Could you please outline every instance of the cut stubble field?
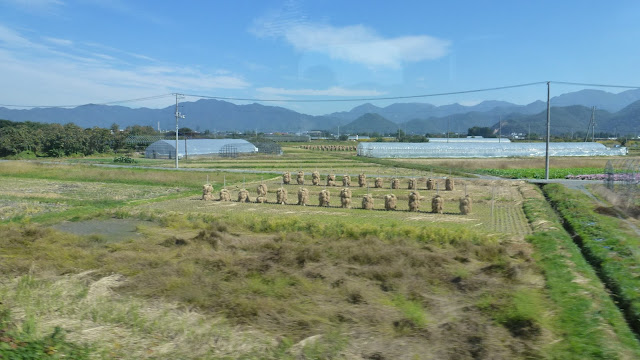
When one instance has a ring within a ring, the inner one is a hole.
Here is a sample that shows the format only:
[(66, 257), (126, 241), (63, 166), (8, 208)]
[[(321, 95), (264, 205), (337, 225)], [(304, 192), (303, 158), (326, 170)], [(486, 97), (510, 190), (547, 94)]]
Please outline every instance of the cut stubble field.
[[(557, 275), (557, 263), (584, 265), (567, 246), (554, 254), (535, 241), (560, 230), (547, 210), (532, 212), (531, 201), (545, 202), (533, 186), (521, 181), (496, 181), (455, 178), (455, 191), (445, 191), (442, 177), (437, 190), (426, 190), (425, 178), (419, 180), (418, 190), (423, 197), (419, 212), (409, 212), (407, 180), (402, 178), (401, 189), (390, 190), (387, 178), (382, 189), (352, 186), (352, 209), (340, 208), (339, 186), (304, 185), (310, 192), (310, 206), (296, 206), (298, 185), (286, 185), (289, 205), (276, 204), (276, 190), (282, 186), (280, 174), (196, 173), (151, 169), (106, 169), (83, 165), (48, 165), (18, 162), (0, 163), (0, 204), (46, 204), (55, 210), (9, 213), (0, 228), (0, 310), (11, 310), (16, 331), (34, 339), (50, 334), (57, 325), (65, 329), (69, 342), (89, 344), (92, 358), (273, 359), (391, 359), (572, 358), (631, 359), (640, 354), (640, 347), (595, 276), (584, 269)], [(310, 156), (320, 168), (335, 172), (340, 185), (342, 173), (334, 160), (344, 159), (344, 173), (360, 173), (348, 155), (317, 154), (302, 150), (293, 156)], [(207, 174), (216, 198), (225, 178), (234, 201), (240, 188), (249, 190), (251, 203), (200, 200)], [(295, 183), (295, 160), (267, 159), (260, 162), (241, 158), (237, 164), (290, 171)], [(583, 298), (562, 292), (569, 287), (594, 300), (594, 312), (574, 313)], [(471, 215), (461, 215), (457, 205), (466, 192), (474, 199)], [(398, 211), (385, 211), (383, 196), (393, 192), (398, 198)], [(444, 198), (444, 213), (431, 213), (431, 199), (436, 193)], [(331, 192), (331, 207), (318, 207), (318, 193), (325, 188)], [(262, 183), (268, 186), (267, 203), (255, 203), (257, 186)], [(368, 193), (374, 198), (374, 210), (361, 210), (362, 197)], [(426, 172), (403, 168), (406, 177), (423, 178)], [(388, 174), (393, 176), (398, 169), (374, 163)], [(584, 324), (599, 324), (585, 334)], [(371, 183), (377, 174), (366, 172)]]

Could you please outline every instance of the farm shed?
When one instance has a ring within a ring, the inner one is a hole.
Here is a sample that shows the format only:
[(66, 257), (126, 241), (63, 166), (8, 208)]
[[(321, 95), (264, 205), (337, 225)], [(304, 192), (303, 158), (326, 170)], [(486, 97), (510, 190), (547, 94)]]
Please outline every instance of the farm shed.
[[(401, 143), (372, 142), (368, 143), (360, 143), (357, 147), (357, 156), (380, 158), (479, 158), (502, 157), (532, 157), (545, 156), (546, 143), (539, 143), (483, 142), (418, 143)], [(599, 143), (591, 142), (557, 142), (549, 144), (550, 156), (614, 156), (627, 154), (627, 149), (623, 147), (619, 148), (609, 148)]]
[[(189, 156), (214, 155), (218, 155), (222, 152), (231, 152), (239, 154), (254, 153), (259, 150), (253, 144), (245, 140), (239, 139), (183, 139), (178, 141), (178, 155), (181, 159), (186, 153)], [(145, 158), (174, 159), (176, 155), (175, 140), (160, 140), (153, 143), (146, 148), (145, 153)]]

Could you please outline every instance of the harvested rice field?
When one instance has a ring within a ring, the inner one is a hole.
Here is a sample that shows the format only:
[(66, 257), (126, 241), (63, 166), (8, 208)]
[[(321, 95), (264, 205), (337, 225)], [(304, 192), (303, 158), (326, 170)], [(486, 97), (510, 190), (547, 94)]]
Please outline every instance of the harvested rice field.
[[(16, 339), (42, 339), (61, 331), (79, 359), (568, 359), (632, 359), (640, 357), (640, 344), (598, 276), (583, 257), (536, 186), (521, 181), (476, 179), (453, 176), (453, 190), (447, 190), (445, 174), (353, 160), (348, 154), (332, 154), (300, 149), (281, 157), (185, 162), (182, 167), (252, 169), (253, 173), (172, 171), (146, 168), (113, 169), (81, 165), (0, 162), (0, 287), (1, 309), (10, 319), (3, 338), (19, 347)], [(350, 174), (350, 209), (341, 200), (344, 173)], [(461, 215), (460, 198), (471, 196), (471, 213)], [(385, 195), (395, 194), (396, 210), (385, 210)], [(308, 205), (297, 205), (299, 189), (308, 189)], [(206, 182), (212, 184), (212, 200), (201, 200)], [(231, 201), (216, 201), (225, 182)], [(318, 206), (321, 191), (329, 191), (329, 206)], [(432, 198), (441, 198), (442, 211), (432, 212)], [(295, 183), (298, 169), (305, 171), (305, 185)], [(285, 204), (278, 202), (278, 188), (287, 189)], [(248, 189), (248, 201), (238, 202), (240, 189)], [(320, 172), (319, 185), (312, 185), (311, 171)], [(367, 174), (367, 186), (358, 186), (359, 173)], [(371, 210), (362, 209), (365, 196), (374, 202)], [(283, 171), (291, 171), (291, 184), (283, 184)], [(391, 189), (391, 177), (399, 177), (399, 187)], [(258, 186), (267, 187), (258, 203)], [(409, 189), (409, 179), (416, 179), (416, 189)], [(326, 181), (329, 174), (337, 174), (333, 183)], [(378, 176), (382, 178), (381, 188), (374, 185)], [(434, 181), (428, 190), (427, 177)]]

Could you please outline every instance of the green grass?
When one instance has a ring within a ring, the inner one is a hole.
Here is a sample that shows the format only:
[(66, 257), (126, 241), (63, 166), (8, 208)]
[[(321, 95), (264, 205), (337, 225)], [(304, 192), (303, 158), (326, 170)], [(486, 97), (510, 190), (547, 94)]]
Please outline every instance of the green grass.
[(552, 310), (555, 315), (549, 319), (553, 329), (562, 336), (560, 341), (550, 342), (545, 349), (547, 357), (555, 359), (611, 359), (638, 358), (640, 354), (640, 344), (628, 326), (620, 312), (603, 287), (595, 272), (586, 261), (569, 235), (563, 230), (559, 220), (539, 191), (529, 191), (525, 196), (524, 210), (534, 229), (534, 234), (526, 238), (535, 247), (534, 258), (544, 273), (548, 294), (554, 305)]
[(407, 327), (405, 326), (420, 328), (426, 328), (428, 321), (427, 315), (420, 302), (418, 301), (408, 299), (400, 294), (395, 296), (391, 300), (391, 304), (401, 311), (408, 323), (404, 324), (400, 324), (399, 327)]
[(65, 338), (65, 332), (59, 327), (55, 327), (53, 331), (49, 334), (42, 336), (37, 335), (37, 323), (34, 317), (30, 317), (24, 320), (21, 325), (17, 325), (8, 309), (0, 303), (0, 359), (20, 360), (23, 359), (43, 359), (41, 360), (68, 358), (80, 360), (89, 359), (90, 351), (88, 347), (68, 342)]
[(422, 171), (430, 173), (444, 174), (451, 176), (471, 176), (468, 172), (463, 169), (439, 166), (438, 165), (417, 163), (400, 161), (388, 159), (373, 158), (360, 156), (351, 156), (351, 159), (358, 162), (363, 163), (375, 164), (387, 167), (399, 169), (406, 169)]
[(0, 176), (30, 179), (48, 179), (70, 181), (99, 182), (107, 182), (117, 184), (144, 185), (155, 186), (184, 187), (200, 189), (207, 179), (219, 188), (226, 177), (227, 184), (240, 183), (244, 180), (253, 181), (263, 178), (272, 178), (273, 174), (256, 174), (226, 173), (217, 171), (205, 172), (195, 172), (153, 169), (147, 168), (106, 168), (84, 165), (71, 165), (47, 164), (28, 162), (12, 162), (0, 162)]
[(147, 169), (113, 169), (82, 165), (43, 164), (27, 162), (2, 162), (0, 166), (0, 205), (6, 204), (10, 206), (0, 206), (0, 222), (34, 222), (51, 223), (56, 221), (89, 217), (106, 210), (192, 196), (201, 193), (202, 185), (209, 180), (216, 190), (220, 189), (225, 181), (228, 186), (235, 184), (273, 177), (274, 175), (225, 173), (221, 172), (191, 172)]
[[(352, 158), (354, 152), (329, 152), (309, 150), (289, 146), (283, 148), (284, 154), (279, 156), (261, 154), (242, 156), (232, 159), (213, 157), (197, 157), (180, 161), (180, 168), (194, 168), (222, 170), (236, 169), (258, 171), (282, 172), (286, 171), (295, 172), (302, 170), (309, 176), (311, 172), (317, 170), (322, 174), (335, 173), (340, 175), (346, 173), (354, 174), (364, 172), (369, 175), (379, 174), (384, 175), (396, 174), (406, 176), (412, 173), (411, 169), (403, 167), (393, 168), (373, 163), (362, 162)], [(172, 160), (136, 158), (136, 166), (146, 168), (164, 168), (171, 169), (175, 164)], [(113, 158), (95, 157), (89, 157), (80, 159), (68, 158), (53, 161), (77, 164), (113, 164)]]
[[(477, 173), (507, 178), (520, 179), (545, 179), (545, 169), (524, 168), (522, 169), (477, 169), (472, 171)], [(549, 179), (563, 179), (568, 175), (603, 174), (603, 168), (555, 168), (551, 167), (549, 171)]]
[[(493, 224), (488, 214), (491, 186), (469, 184), (474, 197), (474, 212), (469, 216), (346, 209), (196, 201), (207, 173), (188, 173), (151, 169), (105, 169), (81, 165), (55, 167), (28, 163), (0, 164), (1, 178), (12, 182), (35, 178), (52, 184), (114, 182), (136, 196), (105, 195), (99, 201), (72, 193), (61, 192), (63, 203), (70, 207), (60, 214), (44, 213), (17, 223), (0, 225), (0, 299), (36, 331), (37, 338), (48, 335), (58, 323), (69, 327), (75, 344), (88, 327), (100, 333), (90, 341), (99, 359), (118, 358), (307, 359), (346, 358), (354, 354), (371, 358), (421, 357), (446, 358), (480, 347), (487, 357), (578, 359), (640, 358), (639, 345), (599, 281), (538, 191), (521, 197), (517, 187), (499, 186)], [(137, 231), (142, 238), (105, 241), (101, 236), (78, 236), (62, 233), (34, 223), (50, 223), (65, 219), (98, 219), (102, 217), (143, 220)], [(535, 233), (527, 238), (535, 250), (531, 257), (508, 250), (530, 232), (526, 225), (525, 213)], [(10, 202), (35, 201), (45, 204), (57, 200), (47, 197), (46, 192), (25, 197), (5, 196)], [(261, 179), (261, 175), (227, 174), (227, 183)], [(449, 211), (456, 212), (458, 192), (444, 193)], [(145, 192), (146, 187), (157, 190), (181, 188), (189, 190), (158, 196)], [(117, 279), (117, 285), (98, 293), (100, 280)], [(265, 158), (266, 166), (293, 166), (291, 158), (279, 164), (275, 158)], [(339, 156), (321, 154), (312, 161), (345, 160)], [(222, 173), (211, 173), (210, 178), (219, 190)], [(365, 189), (353, 188), (356, 207)], [(269, 196), (273, 196), (279, 180), (269, 180)], [(380, 195), (390, 190), (371, 190), (381, 208)], [(339, 204), (338, 188), (332, 191), (332, 204)], [(290, 186), (289, 200), (295, 197), (297, 186)], [(311, 337), (315, 340), (302, 345), (295, 343)], [(518, 203), (524, 199), (524, 214)], [(543, 288), (540, 270), (547, 282)], [(346, 166), (360, 163), (349, 159)], [(397, 194), (406, 197), (406, 188)], [(422, 208), (430, 208), (428, 198)]]
[[(429, 336), (443, 322), (451, 322), (450, 316), (493, 329), (489, 334), (473, 335), (505, 343), (532, 341), (498, 331), (504, 324), (472, 308), (456, 307), (443, 313), (430, 294), (442, 294), (450, 302), (464, 303), (490, 288), (505, 294), (521, 280), (499, 281), (504, 275), (501, 270), (493, 274), (497, 279), (479, 287), (470, 286), (477, 281), (485, 281), (487, 275), (478, 268), (496, 265), (508, 267), (513, 261), (495, 240), (463, 229), (454, 231), (425, 226), (377, 224), (339, 220), (333, 223), (299, 217), (281, 219), (266, 216), (181, 214), (158, 212), (138, 215), (142, 219), (153, 220), (138, 229), (142, 239), (107, 242), (92, 236), (81, 237), (62, 233), (36, 225), (0, 225), (0, 274), (17, 280), (0, 282), (0, 293), (6, 305), (50, 323), (59, 318), (90, 321), (93, 327), (122, 328), (124, 333), (133, 333), (135, 342), (121, 349), (101, 337), (94, 344), (101, 357), (140, 358), (141, 338), (169, 339), (181, 331), (165, 322), (174, 321), (170, 311), (166, 316), (151, 316), (146, 309), (157, 301), (172, 303), (195, 310), (207, 317), (222, 316), (227, 325), (221, 327), (227, 330), (252, 328), (256, 340), (241, 339), (248, 344), (236, 356), (240, 358), (295, 358), (298, 351), (308, 358), (343, 358), (347, 347), (368, 349), (371, 340), (382, 345), (377, 351), (391, 358), (409, 354), (423, 354), (431, 348), (428, 342), (410, 340)], [(214, 337), (205, 322), (195, 326), (194, 334), (180, 335), (185, 344), (197, 348), (188, 354), (183, 346), (168, 355), (179, 358), (226, 358), (208, 347), (199, 336)], [(97, 280), (110, 279), (119, 284), (107, 292), (98, 292)], [(293, 344), (314, 335), (321, 335), (317, 340), (298, 349)], [(262, 339), (277, 336), (284, 341), (259, 343)], [(462, 272), (466, 274), (462, 282), (454, 281)], [(125, 211), (118, 210), (118, 217), (129, 217)], [(73, 325), (77, 333), (81, 333), (80, 325)], [(460, 285), (466, 283), (469, 287), (461, 290)], [(233, 342), (228, 336), (223, 343)]]
[(595, 206), (592, 201), (587, 195), (575, 190), (571, 190), (557, 184), (552, 184), (544, 187), (545, 193), (562, 216), (572, 231), (577, 234), (586, 257), (600, 274), (603, 280), (618, 298), (625, 311), (629, 320), (636, 331), (640, 331), (640, 255), (637, 250), (640, 242), (636, 237), (621, 231), (625, 227), (621, 220), (613, 217), (599, 214), (594, 211)]

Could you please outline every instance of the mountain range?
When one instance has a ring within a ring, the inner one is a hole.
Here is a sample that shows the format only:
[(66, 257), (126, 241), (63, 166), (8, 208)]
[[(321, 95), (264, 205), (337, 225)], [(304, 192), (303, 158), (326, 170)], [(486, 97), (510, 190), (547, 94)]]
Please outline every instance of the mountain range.
[[(260, 131), (264, 132), (283, 131), (296, 132), (315, 129), (322, 130), (333, 130), (341, 127), (340, 132), (388, 132), (399, 128), (409, 133), (443, 132), (447, 131), (462, 132), (473, 126), (496, 126), (502, 118), (503, 133), (532, 131), (540, 133), (546, 122), (546, 102), (536, 101), (527, 105), (518, 105), (502, 101), (485, 101), (473, 106), (454, 104), (438, 106), (427, 103), (397, 103), (384, 107), (379, 107), (369, 103), (358, 106), (348, 111), (316, 116), (299, 113), (285, 108), (258, 104), (240, 105), (218, 100), (202, 100), (181, 103), (180, 111), (188, 117), (180, 122), (180, 126), (202, 131)], [(599, 90), (583, 90), (552, 97), (552, 128), (555, 134), (586, 129), (591, 113), (591, 107), (596, 106), (597, 131), (637, 132), (640, 116), (640, 88), (615, 94)], [(0, 107), (0, 119), (52, 123), (65, 123), (72, 122), (82, 127), (110, 127), (114, 122), (122, 128), (133, 125), (150, 126), (167, 130), (175, 129), (174, 106), (159, 109), (139, 108), (89, 104), (70, 109), (62, 108), (36, 108), (25, 110), (17, 110)], [(365, 114), (377, 114), (362, 118)]]

